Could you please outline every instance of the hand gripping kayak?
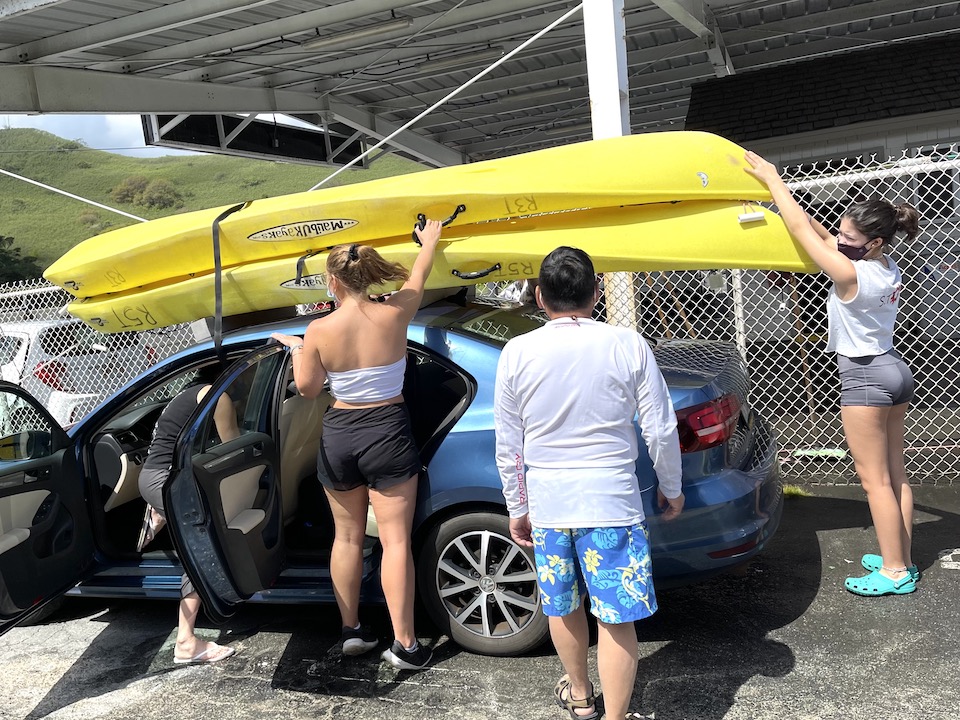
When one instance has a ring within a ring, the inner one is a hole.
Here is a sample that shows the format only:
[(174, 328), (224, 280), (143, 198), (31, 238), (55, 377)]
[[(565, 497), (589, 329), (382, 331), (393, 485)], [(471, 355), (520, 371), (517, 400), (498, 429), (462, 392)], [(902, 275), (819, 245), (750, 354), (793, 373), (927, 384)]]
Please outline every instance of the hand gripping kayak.
[[(416, 229), (424, 230), (427, 218), (423, 213), (418, 213), (414, 231), (412, 233), (412, 239), (418, 246), (422, 245), (416, 233)], [(466, 206), (463, 204), (458, 204), (452, 215), (441, 223), (442, 226), (446, 226), (452, 222), (460, 213), (466, 211)]]

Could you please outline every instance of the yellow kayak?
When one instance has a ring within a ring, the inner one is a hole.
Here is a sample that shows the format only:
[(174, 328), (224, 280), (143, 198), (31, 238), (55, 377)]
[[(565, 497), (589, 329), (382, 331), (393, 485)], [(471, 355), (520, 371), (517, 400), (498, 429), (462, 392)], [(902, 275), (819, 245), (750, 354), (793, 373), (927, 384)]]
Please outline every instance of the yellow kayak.
[[(560, 245), (581, 247), (591, 255), (598, 272), (744, 268), (815, 272), (816, 266), (790, 236), (779, 215), (758, 207), (747, 208), (759, 218), (743, 223), (744, 203), (728, 201), (692, 201), (568, 212), (474, 226), (475, 233), (455, 240), (441, 240), (427, 285), (429, 289), (456, 287), (484, 282), (536, 277), (543, 257)], [(102, 295), (71, 302), (68, 311), (104, 333), (151, 329), (212, 316), (215, 305), (213, 272), (178, 281), (156, 284), (124, 293)], [(305, 260), (299, 285), (297, 281), (297, 257), (267, 260), (226, 268), (222, 274), (223, 315), (232, 315), (328, 300), (324, 275), (326, 252)], [(420, 249), (409, 238), (377, 248), (385, 258), (411, 267)], [(396, 286), (384, 286), (373, 291), (389, 291)]]
[[(687, 200), (769, 200), (767, 188), (744, 171), (743, 148), (710, 133), (680, 131), (637, 135), (584, 142), (504, 158), (249, 202), (220, 222), (221, 267), (228, 267), (326, 249), (342, 243), (385, 244), (409, 237), (419, 214), (442, 220), (453, 216), (458, 206), (465, 206), (445, 231), (446, 237), (473, 236), (472, 224), (548, 212)], [(212, 224), (229, 206), (175, 215), (118, 229), (89, 239), (72, 248), (46, 270), (45, 278), (78, 297), (89, 297), (203, 274), (214, 269)]]

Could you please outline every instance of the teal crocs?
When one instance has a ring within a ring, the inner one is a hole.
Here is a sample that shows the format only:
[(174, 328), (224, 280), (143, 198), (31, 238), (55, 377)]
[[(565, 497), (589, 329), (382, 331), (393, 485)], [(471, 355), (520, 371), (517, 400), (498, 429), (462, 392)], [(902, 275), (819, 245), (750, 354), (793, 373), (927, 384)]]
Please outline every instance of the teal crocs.
[(879, 596), (891, 594), (907, 594), (916, 591), (916, 580), (908, 573), (902, 578), (895, 580), (889, 578), (878, 571), (874, 571), (863, 577), (852, 577), (845, 579), (845, 588), (852, 593), (862, 596)]
[[(882, 557), (877, 554), (866, 554), (862, 556), (861, 565), (866, 569), (870, 571), (876, 571), (881, 569), (882, 565)], [(916, 564), (908, 566), (907, 570), (915, 582), (921, 580), (921, 574)]]

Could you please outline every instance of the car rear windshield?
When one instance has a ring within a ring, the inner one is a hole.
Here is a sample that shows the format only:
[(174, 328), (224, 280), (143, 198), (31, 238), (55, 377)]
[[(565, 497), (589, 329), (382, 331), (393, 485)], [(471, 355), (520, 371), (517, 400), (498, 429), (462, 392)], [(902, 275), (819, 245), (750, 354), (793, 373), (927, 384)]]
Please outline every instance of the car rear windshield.
[(44, 330), (39, 336), (40, 348), (44, 354), (56, 357), (70, 357), (90, 354), (98, 351), (93, 348), (94, 344), (104, 344), (106, 336), (81, 323), (56, 324)]
[(535, 329), (543, 325), (546, 319), (542, 312), (531, 306), (514, 308), (492, 307), (486, 312), (481, 313), (464, 321), (461, 325), (462, 330), (468, 333), (503, 344), (515, 337)]

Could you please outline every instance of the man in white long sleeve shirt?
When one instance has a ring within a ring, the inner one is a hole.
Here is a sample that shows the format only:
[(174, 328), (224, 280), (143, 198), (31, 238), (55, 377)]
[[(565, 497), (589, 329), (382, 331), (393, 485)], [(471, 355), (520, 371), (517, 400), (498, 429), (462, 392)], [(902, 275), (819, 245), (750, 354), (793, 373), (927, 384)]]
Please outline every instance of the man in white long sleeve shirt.
[(535, 296), (550, 320), (543, 327), (509, 341), (503, 350), (498, 366), (494, 408), (497, 456), (514, 541), (534, 549), (543, 610), (548, 617), (551, 635), (566, 673), (554, 688), (556, 702), (575, 720), (599, 718), (595, 694), (587, 672), (588, 627), (583, 598), (589, 594), (591, 611), (598, 619), (598, 661), (607, 717), (619, 719), (626, 715), (637, 671), (637, 637), (633, 622), (651, 615), (657, 608), (652, 581), (647, 533), (636, 469), (638, 442), (633, 422), (636, 414), (659, 481), (658, 495), (666, 520), (682, 511), (681, 465), (675, 413), (664, 380), (648, 344), (637, 332), (591, 320), (599, 292), (592, 262), (584, 251), (562, 246), (544, 258)]

